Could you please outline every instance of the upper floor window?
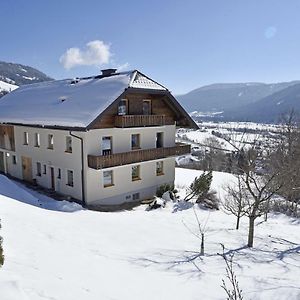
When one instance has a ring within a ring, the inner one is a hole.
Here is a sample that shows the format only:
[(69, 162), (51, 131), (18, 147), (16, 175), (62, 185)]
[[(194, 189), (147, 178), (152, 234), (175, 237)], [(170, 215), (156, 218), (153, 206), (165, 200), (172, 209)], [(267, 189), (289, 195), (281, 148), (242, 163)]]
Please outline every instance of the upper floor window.
[(40, 147), (40, 134), (39, 133), (35, 133), (35, 147)]
[(143, 112), (143, 115), (151, 115), (151, 100), (143, 100), (143, 104), (142, 108)]
[(54, 138), (52, 134), (49, 134), (48, 137), (48, 149), (53, 149), (54, 147)]
[(129, 112), (127, 112), (128, 108), (128, 104), (127, 99), (124, 99), (120, 100), (118, 107), (118, 115), (125, 115)]
[(112, 154), (112, 137), (108, 136), (106, 137), (102, 137), (102, 155), (108, 155)]
[(67, 136), (66, 139), (66, 152), (72, 153), (72, 138), (71, 136)]
[(67, 170), (67, 185), (73, 187), (74, 185), (74, 175), (72, 170)]
[(140, 147), (140, 134), (132, 134), (131, 137), (131, 149), (139, 149)]
[(156, 135), (156, 148), (162, 148), (164, 143), (163, 142), (163, 132), (157, 132)]
[(104, 171), (103, 174), (103, 185), (104, 187), (108, 187), (113, 185), (113, 171), (111, 170), (107, 171)]
[(29, 132), (24, 132), (24, 137), (23, 135), (24, 140), (23, 143), (24, 145), (28, 145), (29, 140), (28, 133)]

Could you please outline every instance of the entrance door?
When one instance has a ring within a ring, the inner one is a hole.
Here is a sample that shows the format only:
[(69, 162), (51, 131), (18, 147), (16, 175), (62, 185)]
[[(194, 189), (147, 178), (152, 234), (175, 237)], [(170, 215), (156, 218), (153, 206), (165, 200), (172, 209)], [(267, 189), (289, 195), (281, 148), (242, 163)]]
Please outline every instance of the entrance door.
[(54, 168), (52, 167), (50, 167), (51, 182), (51, 189), (54, 190), (55, 190), (55, 181)]
[(22, 156), (22, 170), (23, 180), (31, 182), (32, 180), (32, 160), (31, 158)]
[(4, 172), (3, 173), (5, 172), (4, 157), (4, 152), (0, 151), (0, 172)]
[(102, 155), (108, 155), (112, 154), (112, 137), (108, 136), (107, 137), (103, 137), (102, 140)]

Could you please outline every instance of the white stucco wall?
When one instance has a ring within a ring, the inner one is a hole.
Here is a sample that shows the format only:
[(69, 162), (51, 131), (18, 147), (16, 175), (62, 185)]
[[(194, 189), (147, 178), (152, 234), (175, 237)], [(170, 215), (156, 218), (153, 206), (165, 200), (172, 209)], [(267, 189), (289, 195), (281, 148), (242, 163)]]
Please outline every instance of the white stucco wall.
[[(75, 135), (82, 137), (84, 141), (84, 166), (85, 196), (87, 204), (116, 204), (128, 201), (134, 192), (139, 191), (143, 199), (155, 193), (157, 187), (164, 183), (170, 183), (174, 182), (175, 170), (175, 158), (169, 158), (139, 163), (141, 180), (132, 181), (131, 176), (131, 169), (132, 165), (128, 165), (100, 170), (95, 170), (88, 167), (87, 160), (88, 155), (102, 155), (102, 137), (108, 136), (112, 136), (112, 152), (115, 153), (127, 152), (131, 151), (131, 134), (140, 134), (140, 148), (145, 149), (156, 148), (156, 133), (163, 132), (164, 147), (170, 147), (175, 146), (175, 125), (168, 126), (135, 128), (116, 128), (91, 130), (86, 132), (71, 132)], [(66, 137), (71, 135), (68, 130), (54, 130), (21, 126), (14, 126), (15, 134), (15, 152), (5, 150), (6, 170), (12, 176), (23, 179), (22, 168), (22, 156), (32, 158), (32, 178), (37, 180), (37, 184), (47, 188), (51, 188), (51, 181), (50, 168), (53, 167), (55, 176), (55, 190), (60, 193), (71, 196), (79, 200), (82, 200), (81, 179), (81, 143), (79, 139), (72, 137), (72, 153), (66, 153)], [(103, 170), (113, 170), (114, 186), (104, 188), (103, 183)], [(164, 161), (164, 175), (156, 176), (156, 161)], [(67, 170), (72, 170), (74, 175), (74, 187), (67, 186)], [(52, 134), (54, 138), (54, 145), (53, 150), (48, 149), (48, 134)], [(40, 147), (35, 147), (35, 133), (40, 133)], [(37, 176), (37, 162), (41, 162), (41, 176)], [(28, 145), (24, 145), (24, 132), (28, 132)], [(16, 155), (17, 159), (17, 164), (13, 165), (12, 155)], [(57, 178), (59, 167), (61, 170), (61, 179)], [(44, 165), (46, 165), (46, 174), (43, 174)]]

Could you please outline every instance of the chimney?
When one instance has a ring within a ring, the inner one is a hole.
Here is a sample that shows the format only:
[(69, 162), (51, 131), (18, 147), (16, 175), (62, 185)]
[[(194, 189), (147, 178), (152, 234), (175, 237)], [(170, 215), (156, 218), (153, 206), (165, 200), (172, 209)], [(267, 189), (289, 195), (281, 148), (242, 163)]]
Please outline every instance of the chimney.
[(105, 69), (101, 70), (102, 72), (102, 76), (110, 76), (116, 73), (117, 69), (111, 69), (113, 68), (109, 69)]

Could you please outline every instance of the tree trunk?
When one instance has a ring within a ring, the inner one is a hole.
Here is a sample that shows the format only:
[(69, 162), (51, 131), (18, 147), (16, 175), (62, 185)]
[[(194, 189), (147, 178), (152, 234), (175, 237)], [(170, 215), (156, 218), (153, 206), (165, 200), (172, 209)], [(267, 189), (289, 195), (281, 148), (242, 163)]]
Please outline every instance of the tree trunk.
[(254, 216), (250, 216), (249, 219), (249, 224), (248, 239), (248, 247), (253, 247), (254, 231), (254, 224), (255, 218)]
[(239, 229), (240, 217), (239, 213), (237, 216), (236, 229), (237, 231)]
[(202, 255), (203, 257), (204, 253), (204, 233), (201, 233), (201, 246), (200, 255)]

